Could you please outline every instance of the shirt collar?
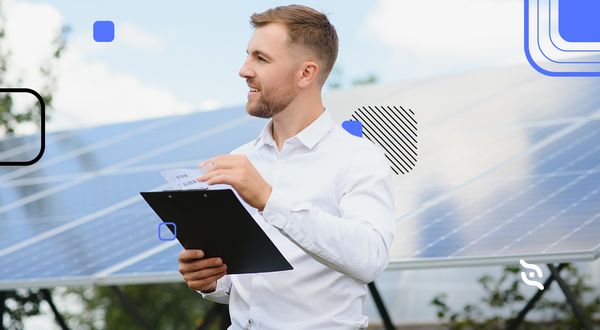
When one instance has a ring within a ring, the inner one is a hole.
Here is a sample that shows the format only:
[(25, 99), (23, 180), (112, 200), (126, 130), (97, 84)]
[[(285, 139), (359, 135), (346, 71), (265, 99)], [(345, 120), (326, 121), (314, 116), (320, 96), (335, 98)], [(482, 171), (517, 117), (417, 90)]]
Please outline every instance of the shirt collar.
[[(326, 134), (334, 125), (333, 119), (326, 109), (324, 110), (319, 117), (300, 132), (288, 140), (296, 139), (305, 146), (311, 150)], [(263, 128), (259, 135), (256, 139), (254, 144), (258, 150), (264, 145), (270, 145), (277, 146), (271, 134), (272, 118)]]

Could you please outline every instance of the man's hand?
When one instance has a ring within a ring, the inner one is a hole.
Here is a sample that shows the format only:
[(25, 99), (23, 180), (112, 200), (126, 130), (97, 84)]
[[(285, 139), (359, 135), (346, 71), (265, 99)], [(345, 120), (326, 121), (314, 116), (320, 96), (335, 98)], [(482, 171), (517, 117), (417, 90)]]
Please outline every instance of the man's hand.
[(262, 212), (270, 196), (272, 190), (272, 186), (266, 182), (247, 157), (243, 155), (221, 155), (208, 160), (198, 165), (208, 171), (196, 179), (209, 184), (227, 184), (233, 187), (245, 202)]
[(220, 258), (212, 258), (204, 259), (204, 252), (201, 250), (192, 250), (184, 249), (179, 255), (179, 271), (183, 276), (189, 288), (206, 293), (214, 292), (217, 284), (217, 280), (226, 275), (226, 271), (227, 267)]

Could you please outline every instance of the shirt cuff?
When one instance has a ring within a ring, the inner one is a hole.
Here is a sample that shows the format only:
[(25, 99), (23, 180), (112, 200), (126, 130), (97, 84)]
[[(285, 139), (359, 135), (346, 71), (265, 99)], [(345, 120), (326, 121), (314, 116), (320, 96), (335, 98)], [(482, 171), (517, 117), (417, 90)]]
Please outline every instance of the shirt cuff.
[(228, 303), (231, 287), (231, 280), (227, 275), (217, 281), (217, 285), (215, 291), (209, 293), (205, 293), (198, 290), (195, 290), (201, 294), (204, 299), (210, 300), (219, 303), (226, 304)]

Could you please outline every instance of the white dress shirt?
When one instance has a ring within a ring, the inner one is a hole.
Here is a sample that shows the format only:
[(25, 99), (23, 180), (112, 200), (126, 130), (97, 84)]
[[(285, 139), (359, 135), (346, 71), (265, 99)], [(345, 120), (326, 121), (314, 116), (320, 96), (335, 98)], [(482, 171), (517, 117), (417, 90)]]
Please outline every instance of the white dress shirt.
[(227, 275), (218, 280), (216, 291), (207, 294), (200, 292), (204, 298), (221, 303), (229, 303), (232, 324), (230, 329), (365, 329), (369, 318), (362, 311), (367, 292), (366, 284), (374, 280), (388, 266), (389, 250), (394, 234), (394, 201), (390, 166), (381, 150), (369, 141), (352, 135), (334, 123), (326, 109), (316, 120), (295, 136), (286, 140), (280, 152), (271, 134), (271, 120), (256, 139), (236, 149), (230, 153), (246, 155), (267, 182), (272, 185), (272, 192), (262, 214), (257, 212), (252, 216), (295, 269), (288, 271), (253, 274)]

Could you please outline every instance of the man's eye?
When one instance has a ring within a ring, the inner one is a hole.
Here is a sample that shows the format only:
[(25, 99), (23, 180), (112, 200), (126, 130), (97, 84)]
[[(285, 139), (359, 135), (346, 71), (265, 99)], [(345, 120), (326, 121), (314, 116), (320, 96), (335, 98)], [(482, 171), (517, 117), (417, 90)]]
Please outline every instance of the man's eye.
[(266, 62), (266, 58), (265, 60), (264, 58), (259, 56), (258, 59), (260, 61)]

